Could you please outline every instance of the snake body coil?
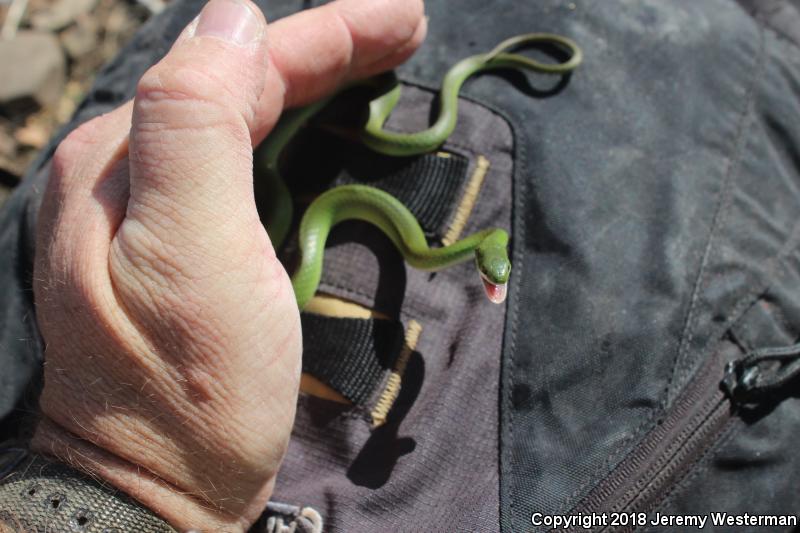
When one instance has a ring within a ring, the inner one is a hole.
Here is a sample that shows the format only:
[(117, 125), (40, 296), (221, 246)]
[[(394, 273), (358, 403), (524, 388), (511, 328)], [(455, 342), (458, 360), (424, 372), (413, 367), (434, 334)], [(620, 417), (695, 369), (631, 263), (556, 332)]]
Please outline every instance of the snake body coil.
[[(318, 197), (308, 208), (300, 224), (299, 237), (301, 263), (292, 280), (299, 308), (303, 308), (313, 296), (320, 282), (325, 243), (332, 227), (343, 220), (358, 219), (374, 224), (388, 236), (412, 267), (430, 271), (442, 269), (474, 257), (489, 300), (499, 304), (505, 299), (507, 283), (511, 267), (507, 254), (508, 236), (504, 230), (493, 228), (477, 232), (446, 247), (430, 248), (416, 219), (401, 202), (389, 194), (373, 187), (358, 185), (345, 185), (329, 190)], [(567, 74), (581, 63), (582, 53), (574, 42), (560, 35), (538, 33), (518, 36), (502, 42), (490, 52), (465, 58), (452, 67), (446, 74), (439, 95), (440, 99), (438, 119), (427, 129), (413, 134), (384, 131), (383, 126), (400, 98), (402, 88), (398, 85), (370, 103), (369, 119), (359, 137), (363, 143), (375, 151), (394, 156), (412, 156), (433, 151), (446, 141), (456, 127), (459, 89), (469, 77), (481, 71), (504, 68), (524, 69), (549, 74)], [(275, 248), (279, 247), (288, 234), (292, 219), (292, 199), (278, 169), (280, 154), (301, 127), (333, 98), (329, 97), (308, 106), (285, 113), (258, 152), (258, 162), (265, 172), (265, 179), (257, 183), (257, 194), (265, 205), (263, 221)], [(555, 64), (542, 63), (522, 55), (509, 53), (510, 49), (529, 43), (556, 44), (571, 54), (567, 62)]]
[[(480, 72), (506, 68), (533, 71), (548, 74), (560, 75), (568, 73), (578, 66), (582, 60), (582, 52), (575, 42), (560, 35), (544, 33), (533, 33), (510, 38), (501, 43), (488, 53), (471, 56), (461, 60), (448, 70), (443, 80), (439, 94), (439, 114), (434, 124), (425, 130), (413, 133), (395, 133), (384, 130), (383, 126), (399, 100), (402, 89), (399, 85), (370, 103), (369, 119), (360, 137), (365, 145), (378, 152), (395, 156), (410, 156), (433, 151), (446, 141), (456, 127), (458, 112), (458, 95), (462, 85), (470, 77)], [(533, 43), (556, 44), (570, 51), (570, 57), (566, 62), (555, 64), (543, 63), (519, 54), (508, 53), (509, 50), (520, 45)]]
[[(344, 220), (361, 220), (374, 224), (387, 235), (412, 267), (427, 271), (436, 271), (469, 259), (477, 253), (481, 256), (478, 267), (482, 278), (490, 283), (501, 285), (506, 283), (511, 270), (507, 257), (508, 234), (503, 230), (489, 229), (475, 233), (448, 246), (437, 248), (429, 248), (422, 229), (416, 219), (404, 205), (391, 195), (377, 188), (360, 185), (344, 185), (330, 190), (322, 194), (310, 205), (301, 222), (298, 236), (302, 257), (301, 264), (292, 279), (299, 307), (302, 309), (314, 294), (320, 281), (325, 243), (332, 227)], [(494, 298), (504, 300), (505, 292), (496, 292)]]

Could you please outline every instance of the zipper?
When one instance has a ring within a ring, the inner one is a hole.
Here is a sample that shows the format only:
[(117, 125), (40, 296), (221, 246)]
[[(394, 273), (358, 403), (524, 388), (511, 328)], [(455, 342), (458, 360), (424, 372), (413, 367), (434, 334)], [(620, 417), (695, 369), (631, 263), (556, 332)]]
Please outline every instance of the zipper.
[[(604, 524), (590, 530), (598, 532), (629, 532), (641, 525), (641, 514), (651, 510), (663, 499), (665, 492), (685, 474), (686, 466), (696, 462), (724, 431), (731, 420), (735, 408), (721, 384), (730, 363), (742, 355), (742, 350), (733, 342), (725, 340), (698, 372), (674, 405), (624, 460), (580, 502), (567, 514), (574, 515), (607, 514)], [(576, 528), (567, 531), (588, 531)]]
[(742, 406), (757, 404), (772, 396), (780, 395), (781, 390), (791, 385), (800, 375), (800, 343), (790, 346), (765, 348), (754, 350), (742, 358), (728, 363), (725, 369), (725, 376), (722, 382), (722, 387), (735, 404)]

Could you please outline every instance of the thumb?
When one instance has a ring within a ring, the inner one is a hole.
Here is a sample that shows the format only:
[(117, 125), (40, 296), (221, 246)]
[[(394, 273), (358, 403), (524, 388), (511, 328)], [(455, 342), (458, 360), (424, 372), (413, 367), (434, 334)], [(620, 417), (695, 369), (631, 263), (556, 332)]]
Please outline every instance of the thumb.
[(247, 0), (211, 0), (193, 23), (189, 25), (165, 58), (146, 73), (139, 82), (134, 104), (130, 142), (130, 197), (125, 224), (140, 224), (160, 241), (168, 235), (171, 244), (181, 246), (180, 237), (200, 234), (212, 239), (216, 236), (223, 241), (229, 237), (218, 232), (223, 221), (235, 228), (257, 224), (258, 217), (252, 197), (252, 156), (251, 131), (259, 98), (264, 88), (267, 66), (266, 23), (259, 9)]

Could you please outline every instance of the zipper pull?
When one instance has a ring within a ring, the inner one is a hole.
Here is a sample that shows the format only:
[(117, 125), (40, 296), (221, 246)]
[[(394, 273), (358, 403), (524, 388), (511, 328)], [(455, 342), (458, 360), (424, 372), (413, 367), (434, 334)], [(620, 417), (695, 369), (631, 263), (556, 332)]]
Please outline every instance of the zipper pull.
[(764, 348), (752, 351), (743, 358), (727, 363), (721, 384), (721, 388), (734, 403), (739, 405), (757, 402), (778, 390), (800, 375), (800, 343), (785, 347), (778, 347)]

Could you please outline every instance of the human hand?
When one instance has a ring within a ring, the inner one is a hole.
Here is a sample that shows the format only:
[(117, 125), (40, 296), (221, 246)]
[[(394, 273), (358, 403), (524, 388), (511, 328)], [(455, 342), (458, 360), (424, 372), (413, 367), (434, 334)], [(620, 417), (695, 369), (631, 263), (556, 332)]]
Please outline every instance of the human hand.
[(343, 0), (266, 25), (259, 10), (245, 0), (213, 0), (186, 29), (166, 57), (143, 76), (134, 101), (75, 129), (58, 148), (38, 224), (34, 290), (38, 321), (46, 346), (45, 385), (40, 401), (42, 417), (31, 447), (101, 477), (141, 502), (178, 528), (243, 532), (259, 515), (270, 495), (293, 423), (300, 369), (301, 341), (299, 316), (290, 282), (259, 220), (253, 197), (251, 148), (265, 137), (285, 107), (305, 104), (332, 91), (342, 83), (389, 69), (409, 57), (425, 35), (422, 0)]

